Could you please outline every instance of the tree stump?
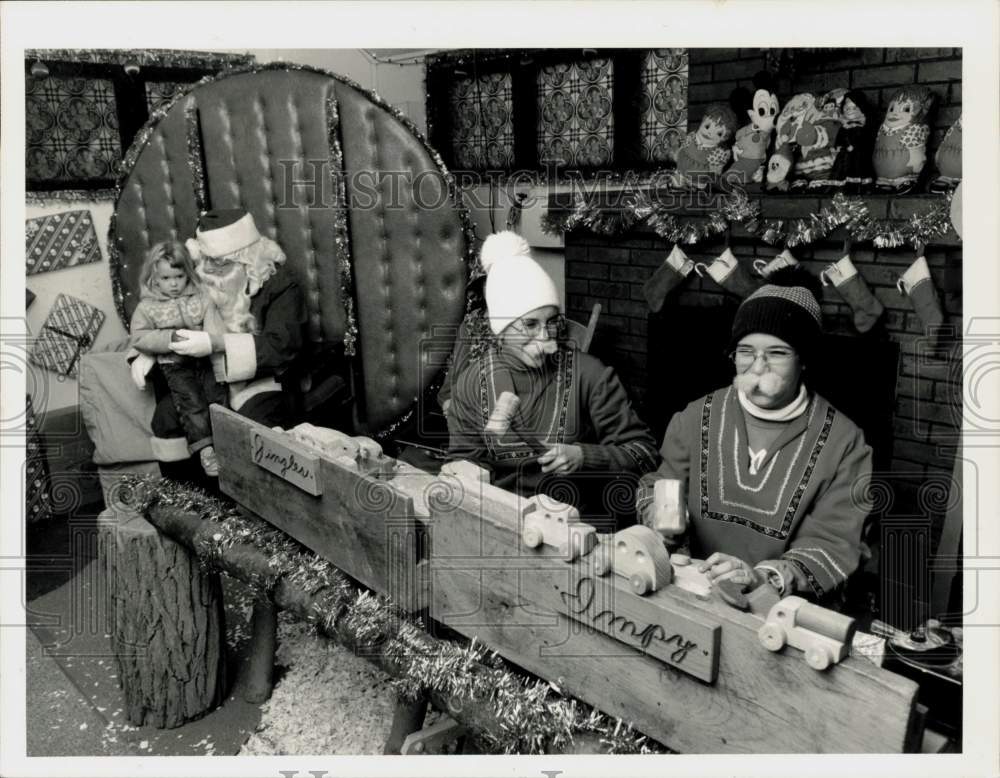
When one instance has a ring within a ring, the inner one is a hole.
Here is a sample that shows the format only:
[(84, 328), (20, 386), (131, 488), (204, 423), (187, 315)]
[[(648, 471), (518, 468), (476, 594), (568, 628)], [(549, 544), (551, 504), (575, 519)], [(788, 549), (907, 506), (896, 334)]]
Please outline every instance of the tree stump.
[(127, 718), (132, 725), (172, 728), (202, 716), (221, 703), (225, 696), (225, 629), (222, 590), (218, 574), (201, 570), (195, 555), (159, 531), (143, 517), (135, 512), (111, 509), (101, 515), (101, 561), (106, 577), (112, 625), (112, 645), (124, 698)]

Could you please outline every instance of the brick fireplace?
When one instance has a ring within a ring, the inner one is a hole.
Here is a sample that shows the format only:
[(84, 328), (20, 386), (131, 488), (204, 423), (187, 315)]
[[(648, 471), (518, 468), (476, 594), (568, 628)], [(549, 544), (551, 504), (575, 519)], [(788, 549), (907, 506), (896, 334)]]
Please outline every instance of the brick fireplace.
[[(819, 390), (860, 425), (875, 450), (876, 470), (874, 487), (876, 531), (871, 538), (880, 551), (869, 572), (878, 573), (879, 616), (906, 629), (930, 615), (931, 560), (943, 525), (961, 421), (961, 365), (951, 351), (932, 347), (910, 303), (895, 287), (896, 279), (916, 257), (912, 249), (873, 250), (871, 244), (858, 244), (851, 252), (854, 263), (886, 310), (879, 324), (864, 336), (855, 332), (849, 308), (833, 287), (825, 287), (821, 305), (824, 317), (826, 370), (814, 377)], [(586, 321), (594, 302), (603, 308), (592, 352), (618, 370), (640, 413), (660, 439), (670, 416), (690, 400), (728, 381), (733, 373), (723, 349), (738, 299), (709, 278), (691, 274), (668, 298), (661, 313), (651, 314), (642, 295), (642, 284), (663, 261), (672, 246), (650, 230), (639, 228), (613, 238), (580, 231), (566, 233), (565, 268), (568, 317)], [(946, 325), (960, 332), (962, 307), (962, 251), (954, 235), (926, 248), (925, 255), (946, 316)], [(830, 200), (808, 196), (768, 196), (760, 197), (764, 219), (797, 219), (820, 211)], [(815, 274), (843, 256), (844, 233), (838, 230), (827, 240), (791, 250), (802, 265)], [(932, 199), (925, 196), (890, 197), (867, 196), (870, 211), (878, 218), (903, 219), (928, 207)], [(736, 227), (729, 246), (750, 272), (754, 259), (774, 257), (781, 248), (768, 246)], [(685, 249), (693, 261), (711, 262), (725, 247), (721, 240)], [(552, 200), (550, 210), (558, 213), (561, 201)], [(677, 215), (698, 216), (695, 210)]]

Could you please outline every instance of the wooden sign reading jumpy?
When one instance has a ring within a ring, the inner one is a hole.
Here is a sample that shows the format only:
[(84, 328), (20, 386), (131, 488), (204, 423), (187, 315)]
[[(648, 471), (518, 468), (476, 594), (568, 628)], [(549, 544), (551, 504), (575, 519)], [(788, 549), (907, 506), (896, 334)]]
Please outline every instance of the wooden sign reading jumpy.
[(570, 617), (708, 683), (714, 683), (718, 670), (719, 625), (697, 620), (672, 610), (651, 598), (640, 597), (618, 582), (615, 576), (600, 578), (578, 574), (569, 586), (563, 586), (557, 577), (552, 580), (562, 602), (561, 611)]
[(298, 445), (286, 435), (260, 427), (253, 430), (250, 435), (250, 456), (254, 464), (278, 476), (313, 496), (322, 495), (322, 488), (316, 477), (319, 469), (318, 458), (303, 447)]

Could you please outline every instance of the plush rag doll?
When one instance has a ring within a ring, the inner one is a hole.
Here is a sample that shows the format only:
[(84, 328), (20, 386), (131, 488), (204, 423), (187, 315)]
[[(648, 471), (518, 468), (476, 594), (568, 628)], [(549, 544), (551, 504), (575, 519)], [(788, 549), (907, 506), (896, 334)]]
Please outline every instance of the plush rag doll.
[(722, 173), (730, 159), (730, 148), (738, 123), (736, 115), (729, 106), (718, 103), (708, 106), (697, 131), (688, 133), (677, 154), (677, 168), (672, 180), (675, 186), (686, 188), (693, 187), (706, 188), (713, 178)]
[(872, 116), (870, 105), (864, 93), (858, 90), (848, 90), (844, 95), (839, 107), (840, 111), (841, 125), (838, 140), (841, 150), (835, 162), (831, 177), (833, 186), (851, 194), (859, 194), (868, 190), (873, 183), (872, 160), (875, 126)]
[(767, 154), (779, 108), (779, 103), (770, 74), (762, 70), (753, 79), (755, 90), (752, 97), (747, 89), (736, 90), (731, 101), (738, 116), (745, 112), (751, 121), (737, 131), (732, 152), (734, 161), (726, 172), (727, 180), (739, 184), (762, 183)]
[(899, 89), (892, 97), (883, 122), (877, 134), (872, 160), (876, 176), (876, 186), (880, 191), (897, 194), (908, 192), (914, 187), (926, 161), (926, 146), (930, 131), (926, 120), (934, 100), (934, 94), (924, 86), (910, 86)]
[(789, 186), (788, 178), (798, 151), (798, 144), (796, 137), (806, 120), (812, 120), (819, 116), (815, 97), (810, 93), (801, 93), (792, 97), (781, 110), (776, 123), (775, 151), (768, 161), (766, 177), (768, 189), (786, 190)]
[(947, 191), (956, 187), (962, 178), (962, 120), (960, 116), (947, 132), (935, 156), (935, 160), (939, 175), (930, 186), (933, 191)]

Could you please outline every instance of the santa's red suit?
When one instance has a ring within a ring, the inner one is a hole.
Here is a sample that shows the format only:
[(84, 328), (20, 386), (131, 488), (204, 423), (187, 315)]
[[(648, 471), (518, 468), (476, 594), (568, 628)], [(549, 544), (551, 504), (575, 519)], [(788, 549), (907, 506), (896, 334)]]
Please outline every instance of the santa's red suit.
[[(192, 354), (211, 357), (217, 379), (227, 384), (229, 406), (242, 415), (269, 426), (288, 426), (288, 403), (280, 382), (292, 365), (302, 346), (306, 313), (300, 289), (277, 244), (258, 233), (251, 216), (244, 211), (212, 211), (202, 215), (195, 240), (187, 241), (200, 275), (217, 307), (207, 315), (203, 332), (188, 333), (191, 343), (200, 343), (212, 352)], [(189, 458), (188, 448), (174, 403), (167, 388), (154, 379), (156, 406), (151, 424), (153, 453), (160, 462), (177, 462)]]

